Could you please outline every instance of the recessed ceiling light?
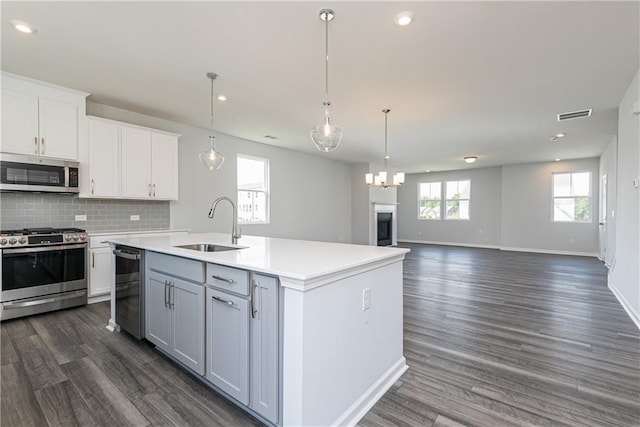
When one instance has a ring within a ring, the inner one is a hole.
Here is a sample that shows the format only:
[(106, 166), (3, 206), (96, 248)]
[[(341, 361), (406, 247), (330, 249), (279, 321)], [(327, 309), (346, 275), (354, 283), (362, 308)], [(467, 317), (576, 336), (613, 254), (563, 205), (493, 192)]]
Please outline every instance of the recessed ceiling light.
[(414, 16), (413, 12), (409, 11), (404, 11), (395, 15), (394, 20), (395, 24), (399, 26), (406, 26), (410, 24), (413, 20)]
[(429, 173), (432, 171), (429, 169), (427, 169), (426, 172)]
[(562, 159), (556, 158), (555, 161), (558, 162)]
[(32, 34), (37, 32), (37, 29), (29, 24), (23, 21), (15, 20), (10, 20), (11, 23), (16, 30), (27, 34)]
[(559, 133), (549, 138), (551, 140), (549, 141), (556, 142), (560, 140), (560, 139), (566, 136), (566, 134), (564, 133)]
[(473, 163), (477, 160), (477, 156), (465, 156), (464, 159), (465, 162), (470, 164)]
[(227, 100), (227, 97), (225, 95), (221, 94), (222, 95), (218, 95), (217, 99), (222, 102)]

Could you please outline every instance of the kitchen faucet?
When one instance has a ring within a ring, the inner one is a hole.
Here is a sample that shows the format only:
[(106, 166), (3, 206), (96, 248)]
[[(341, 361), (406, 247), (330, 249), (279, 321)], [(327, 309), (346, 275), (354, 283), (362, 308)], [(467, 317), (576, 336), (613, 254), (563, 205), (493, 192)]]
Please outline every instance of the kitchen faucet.
[(233, 221), (231, 237), (232, 239), (232, 244), (238, 244), (238, 239), (242, 237), (240, 232), (238, 228), (237, 217), (237, 212), (235, 203), (228, 197), (223, 196), (216, 199), (212, 204), (210, 210), (208, 214), (208, 218), (213, 218), (214, 216), (215, 210), (219, 202), (226, 200), (231, 204), (233, 212)]

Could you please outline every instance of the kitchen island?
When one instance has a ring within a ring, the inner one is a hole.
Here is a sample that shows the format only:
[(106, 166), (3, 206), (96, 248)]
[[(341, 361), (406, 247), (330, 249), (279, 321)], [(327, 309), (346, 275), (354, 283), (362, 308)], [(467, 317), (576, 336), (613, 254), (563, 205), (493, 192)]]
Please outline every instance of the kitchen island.
[[(264, 346), (264, 352), (249, 352), (254, 358), (239, 366), (251, 365), (250, 373), (231, 374), (228, 380), (217, 375), (209, 365), (232, 358), (226, 354), (215, 360), (207, 353), (206, 379), (250, 412), (271, 424), (287, 426), (354, 425), (407, 369), (402, 346), (403, 317), (402, 262), (409, 249), (341, 244), (248, 236), (242, 237), (236, 250), (208, 252), (179, 247), (206, 243), (229, 246), (229, 234), (205, 233), (188, 235), (117, 239), (109, 243), (142, 249), (153, 262), (147, 270), (147, 305), (152, 304), (148, 287), (167, 278), (183, 275), (172, 272), (173, 260), (189, 262), (203, 279), (177, 282), (194, 287), (196, 305), (207, 306), (206, 326), (192, 331), (196, 338), (206, 342), (206, 352), (220, 351), (208, 341), (212, 333), (236, 345), (235, 338), (221, 324), (239, 317), (225, 317), (208, 311), (241, 306), (244, 300), (251, 308), (245, 312), (247, 319), (269, 315), (266, 306), (253, 307), (264, 297), (252, 294), (271, 279), (275, 289), (273, 322), (254, 325), (248, 320), (251, 338), (246, 340), (249, 346)], [(274, 416), (264, 416), (257, 404), (261, 394), (254, 389), (246, 393), (235, 382), (247, 384), (249, 388), (275, 386), (275, 404), (268, 399), (264, 407), (275, 412)], [(241, 291), (219, 292), (229, 283), (242, 282), (245, 277), (250, 284), (243, 300)], [(267, 356), (267, 337), (277, 343), (275, 360)], [(112, 284), (112, 309), (110, 325), (115, 328), (115, 279)], [(196, 374), (203, 375), (203, 371), (186, 364)], [(262, 375), (264, 380), (257, 382), (251, 376)], [(168, 303), (165, 288), (164, 307)], [(243, 331), (233, 326), (233, 331)]]

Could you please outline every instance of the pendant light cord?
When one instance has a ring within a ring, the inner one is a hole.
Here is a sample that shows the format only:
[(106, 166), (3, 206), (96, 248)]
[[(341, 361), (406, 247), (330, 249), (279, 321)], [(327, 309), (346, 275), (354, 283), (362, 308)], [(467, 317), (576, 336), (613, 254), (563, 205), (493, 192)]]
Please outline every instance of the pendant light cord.
[(212, 75), (210, 78), (211, 82), (210, 101), (210, 125), (212, 132), (213, 130), (213, 109), (214, 105), (213, 96), (213, 82), (214, 78)]
[(329, 87), (329, 41), (328, 35), (329, 17), (327, 14), (325, 21), (325, 103), (329, 105), (329, 99), (328, 95)]
[(385, 149), (384, 162), (384, 166), (385, 172), (388, 168), (387, 167), (388, 157), (387, 140), (388, 130), (387, 132), (388, 126), (388, 114), (390, 110), (388, 109), (383, 110), (383, 111), (385, 115)]

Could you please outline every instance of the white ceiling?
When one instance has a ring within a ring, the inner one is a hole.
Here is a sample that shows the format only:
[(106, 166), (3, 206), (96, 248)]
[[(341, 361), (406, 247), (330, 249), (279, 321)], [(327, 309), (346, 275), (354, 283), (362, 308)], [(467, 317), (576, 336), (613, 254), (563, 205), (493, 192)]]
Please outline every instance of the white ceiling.
[[(598, 156), (617, 129), (617, 106), (639, 67), (639, 2), (108, 2), (2, 2), (2, 70), (89, 92), (92, 101), (200, 127), (209, 128), (209, 70), (219, 74), (214, 91), (228, 95), (229, 100), (215, 105), (215, 129), (223, 133), (344, 161), (381, 163), (384, 149), (384, 108), (389, 108), (389, 166), (409, 172), (453, 169)], [(330, 92), (334, 121), (345, 129), (345, 137), (337, 151), (325, 155), (316, 151), (309, 138), (309, 129), (320, 121), (324, 87), (324, 24), (318, 17), (319, 10), (330, 6), (337, 15), (330, 25)], [(557, 123), (555, 114), (593, 107), (592, 118)], [(12, 18), (26, 21), (38, 28), (37, 34), (29, 36), (15, 32), (9, 23)], [(416, 20), (406, 28), (392, 23), (395, 13), (411, 9)], [(477, 155), (480, 159), (471, 167), (460, 161), (464, 155)], [(558, 144), (548, 138), (561, 131), (568, 135)], [(278, 136), (273, 142), (264, 135)]]

